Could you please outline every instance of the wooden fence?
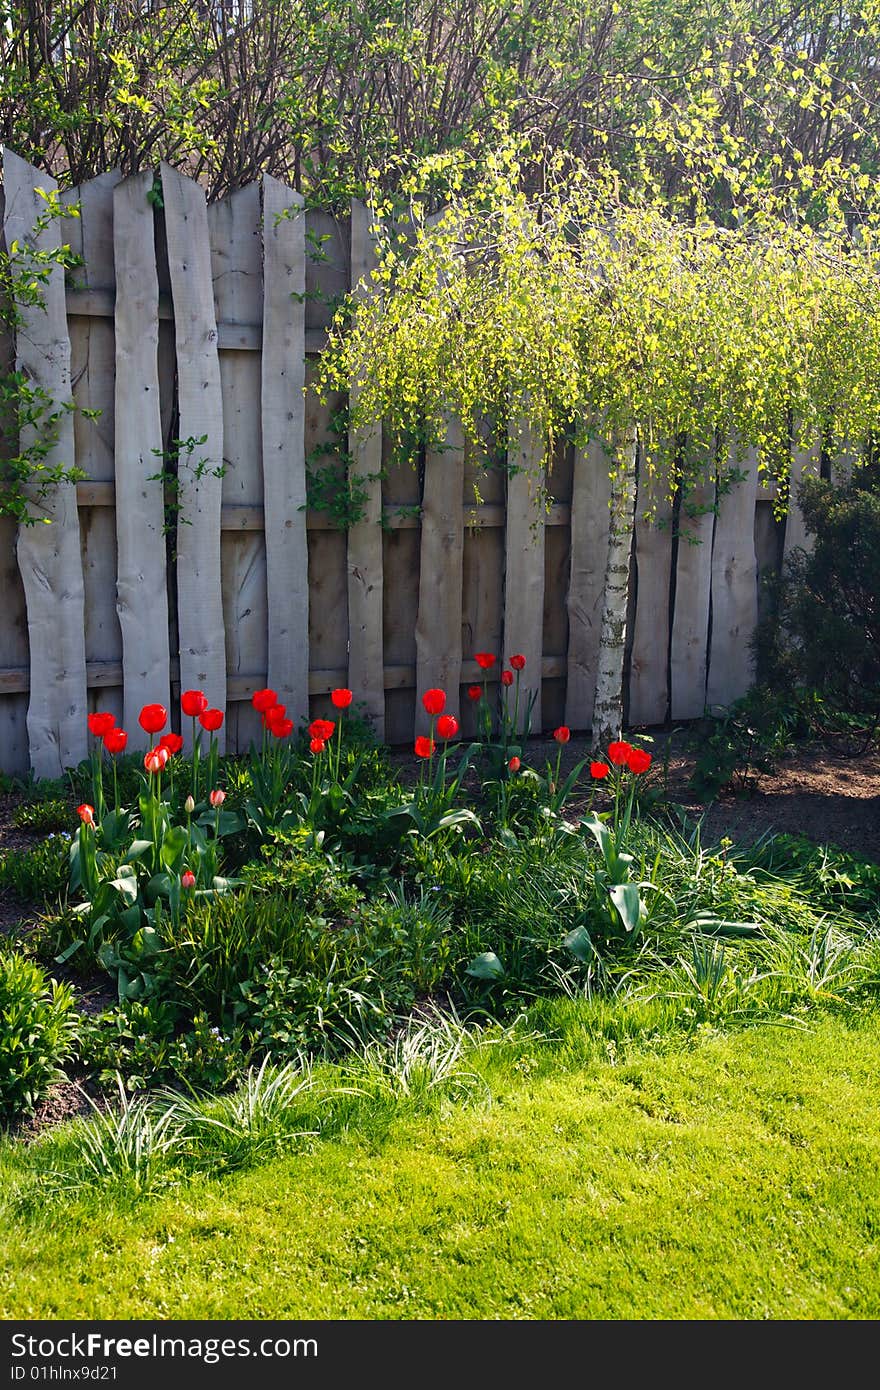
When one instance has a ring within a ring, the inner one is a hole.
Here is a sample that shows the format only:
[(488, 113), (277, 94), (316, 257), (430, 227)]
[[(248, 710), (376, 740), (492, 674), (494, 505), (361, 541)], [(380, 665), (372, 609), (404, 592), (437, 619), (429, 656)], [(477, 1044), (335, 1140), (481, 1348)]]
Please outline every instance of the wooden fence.
[[(349, 435), (350, 466), (366, 492), (364, 515), (346, 532), (305, 506), (307, 459), (320, 445), (333, 446), (332, 409), (302, 390), (326, 339), (331, 300), (367, 275), (373, 255), (366, 209), (356, 202), (345, 220), (302, 208), (300, 195), (269, 176), (208, 207), (199, 186), (168, 166), (126, 178), (109, 172), (61, 196), (81, 213), (46, 227), (39, 244), (69, 244), (84, 263), (67, 277), (53, 269), (41, 309), (29, 310), (7, 354), (54, 398), (80, 407), (62, 420), (53, 456), (82, 469), (87, 480), (59, 487), (51, 505), (52, 525), (20, 528), (0, 518), (4, 602), (0, 619), (0, 767), (52, 777), (87, 754), (86, 712), (110, 708), (139, 745), (138, 711), (144, 702), (175, 703), (181, 688), (198, 687), (227, 712), (223, 732), (227, 751), (245, 750), (260, 728), (249, 697), (271, 684), (294, 718), (325, 711), (331, 688), (349, 684), (389, 744), (405, 743), (422, 728), (419, 694), (431, 685), (446, 687), (468, 733), (474, 718), (464, 688), (478, 677), (475, 651), (526, 654), (525, 676), (537, 695), (534, 728), (590, 728), (608, 524), (608, 467), (601, 450), (567, 451), (545, 477), (550, 509), (541, 505), (534, 481), (541, 444), (522, 419), (510, 431), (514, 475), (480, 469), (452, 419), (445, 445), (418, 470), (389, 463), (380, 430)], [(804, 537), (798, 512), (778, 523), (752, 462), (746, 479), (684, 530), (694, 544), (640, 518), (636, 525), (628, 700), (630, 727), (691, 718), (746, 691), (751, 680), (747, 640), (756, 620), (759, 571)], [(51, 179), (6, 150), (0, 208), (7, 246), (31, 238)], [(203, 441), (180, 452), (176, 560), (166, 543), (161, 459), (173, 441)], [(707, 475), (700, 501), (714, 502), (714, 480)]]

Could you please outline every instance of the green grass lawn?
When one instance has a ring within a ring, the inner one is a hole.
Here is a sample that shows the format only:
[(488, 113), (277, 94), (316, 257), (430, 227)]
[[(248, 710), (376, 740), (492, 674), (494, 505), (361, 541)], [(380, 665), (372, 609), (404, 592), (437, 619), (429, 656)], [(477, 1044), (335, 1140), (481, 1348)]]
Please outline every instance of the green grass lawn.
[(363, 1111), (348, 1126), (264, 1165), (220, 1178), (197, 1177), (150, 1198), (88, 1189), (41, 1207), (14, 1197), (36, 1160), (6, 1144), (0, 1152), (0, 1181), (7, 1194), (0, 1313), (4, 1318), (631, 1319), (871, 1319), (880, 1316), (880, 1039), (874, 1018), (815, 1017), (809, 1030), (766, 1026), (597, 1060), (596, 1038), (583, 1027), (589, 1006), (563, 1002), (544, 1007), (540, 1023), (557, 1034), (553, 1043), (533, 1038), (485, 1049), (469, 1061), (489, 1083), (468, 1103)]

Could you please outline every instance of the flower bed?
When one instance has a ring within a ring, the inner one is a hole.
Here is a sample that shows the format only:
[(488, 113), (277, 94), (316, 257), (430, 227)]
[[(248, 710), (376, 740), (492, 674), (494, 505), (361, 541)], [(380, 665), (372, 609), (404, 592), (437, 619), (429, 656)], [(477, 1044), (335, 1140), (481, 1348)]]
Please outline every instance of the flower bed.
[[(597, 758), (558, 727), (542, 760), (529, 739), (531, 706), (519, 687), (525, 659), (514, 654), (491, 702), (485, 681), (467, 691), (476, 708), (477, 737), (465, 742), (445, 691), (429, 689), (422, 699), (430, 723), (403, 769), (393, 770), (387, 751), (377, 746), (348, 688), (331, 692), (331, 712), (298, 731), (272, 689), (254, 693), (264, 732), (248, 758), (219, 758), (216, 735), (224, 719), (200, 691), (184, 691), (179, 712), (191, 724), (191, 753), (162, 705), (145, 705), (139, 719), (152, 744), (143, 757), (127, 753), (127, 736), (104, 711), (88, 717), (94, 743), (89, 767), (79, 770), (78, 828), (70, 841), (55, 834), (37, 849), (5, 855), (2, 879), (26, 898), (41, 892), (50, 902), (36, 933), (18, 946), (75, 981), (103, 978), (116, 995), (95, 1013), (75, 1012), (63, 995), (64, 1026), (45, 1024), (38, 1085), (13, 1085), (9, 1027), (0, 1037), (0, 1096), (7, 1118), (37, 1102), (62, 1062), (101, 1085), (120, 1083), (130, 1091), (168, 1083), (223, 1090), (252, 1065), (342, 1055), (383, 1042), (426, 999), (499, 1019), (539, 996), (557, 993), (666, 1000), (639, 1015), (653, 1027), (698, 1027), (715, 1020), (778, 1016), (867, 990), (875, 976), (879, 868), (851, 858), (815, 860), (810, 851), (782, 841), (737, 853), (729, 841), (707, 851), (694, 824), (681, 825), (662, 797), (662, 774), (641, 742), (617, 739)], [(51, 1017), (51, 987), (35, 966), (28, 995), (42, 1020)], [(478, 652), (478, 666), (488, 673), (497, 658)]]

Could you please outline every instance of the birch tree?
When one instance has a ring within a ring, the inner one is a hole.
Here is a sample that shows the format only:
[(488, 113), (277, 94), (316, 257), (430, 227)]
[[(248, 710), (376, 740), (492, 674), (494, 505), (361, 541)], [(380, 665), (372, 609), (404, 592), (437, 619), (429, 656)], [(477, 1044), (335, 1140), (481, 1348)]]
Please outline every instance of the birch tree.
[(819, 437), (858, 446), (880, 422), (880, 284), (875, 236), (868, 225), (852, 238), (840, 216), (815, 226), (769, 200), (754, 199), (732, 228), (699, 213), (686, 222), (671, 215), (660, 202), (621, 192), (617, 179), (560, 159), (550, 159), (541, 197), (525, 194), (517, 150), (504, 143), (481, 158), (479, 177), (442, 170), (452, 197), (441, 217), (422, 217), (418, 186), (413, 184), (415, 234), (401, 234), (390, 203), (376, 202), (379, 256), (373, 297), (340, 310), (321, 366), (320, 389), (339, 388), (354, 375), (361, 379), (356, 412), (363, 422), (380, 420), (400, 445), (417, 438), (438, 443), (450, 412), (478, 446), (495, 430), (494, 449), (503, 450), (510, 426), (509, 401), (529, 399), (532, 425), (545, 438), (547, 462), (563, 433), (584, 444), (596, 433), (607, 442), (611, 486), (609, 562), (606, 579), (593, 734), (596, 743), (620, 733), (628, 583), (638, 443), (672, 496), (709, 464), (724, 472), (729, 438), (758, 451), (761, 469), (779, 479), (783, 506), (795, 423), (799, 445)]

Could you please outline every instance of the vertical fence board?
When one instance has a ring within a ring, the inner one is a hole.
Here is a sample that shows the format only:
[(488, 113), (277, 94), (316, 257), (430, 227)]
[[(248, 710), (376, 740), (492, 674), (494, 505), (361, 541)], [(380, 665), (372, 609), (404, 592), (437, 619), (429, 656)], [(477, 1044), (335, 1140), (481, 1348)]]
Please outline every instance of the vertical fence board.
[[(383, 634), (386, 666), (416, 666), (415, 628), (417, 615), (420, 556), (419, 525), (411, 528), (385, 530), (383, 534)], [(421, 499), (421, 483), (418, 469), (409, 462), (387, 458), (383, 452), (382, 496), (385, 513), (390, 519), (401, 516), (420, 517)], [(415, 723), (415, 688), (391, 688), (386, 691), (386, 741), (392, 745), (409, 743), (413, 738)]]
[[(464, 482), (461, 645), (463, 660), (472, 661), (476, 651), (489, 651), (500, 656), (502, 650), (504, 597), (504, 527), (482, 525), (479, 507), (490, 504), (504, 511), (506, 478), (502, 469), (487, 466), (485, 452), (469, 441), (465, 451)], [(470, 736), (477, 731), (474, 707), (467, 697), (468, 681), (462, 684), (460, 705), (463, 734)], [(498, 677), (497, 667), (491, 674), (493, 686)]]
[(146, 702), (170, 703), (170, 665), (163, 486), (154, 476), (161, 471), (163, 442), (158, 363), (158, 292), (153, 209), (147, 197), (154, 179), (151, 173), (131, 175), (114, 190), (114, 251), (117, 279), (115, 310), (115, 449), (117, 577), (117, 609), (122, 637), (124, 723), (133, 747), (145, 745), (146, 739), (137, 722), (138, 712)]
[[(261, 332), (263, 316), (263, 292), (260, 193), (259, 184), (245, 186), (207, 208), (216, 321)], [(261, 357), (258, 351), (241, 351), (231, 345), (218, 351), (223, 408), (223, 460), (222, 501), (225, 506), (262, 508), (264, 494), (261, 439)], [(221, 570), (227, 674), (263, 677), (267, 669), (267, 612), (265, 539), (261, 531), (225, 529), (221, 537)], [(251, 741), (260, 737), (259, 717), (248, 702), (229, 702), (226, 711), (226, 751), (245, 752)]]
[[(714, 513), (710, 510), (695, 516), (685, 515), (683, 507), (680, 524), (676, 566), (676, 581), (670, 661), (671, 717), (675, 719), (697, 718), (703, 715), (706, 702), (707, 654)], [(697, 509), (711, 508), (714, 500), (714, 484), (707, 478), (694, 488), (686, 500)]]
[[(31, 766), (39, 776), (59, 777), (64, 767), (75, 765), (87, 754), (83, 576), (75, 485), (59, 484), (35, 514), (49, 516), (51, 523), (20, 527), (16, 552), (26, 598), (29, 640), (30, 688), (27, 721)], [(70, 344), (67, 329), (63, 269), (53, 266), (42, 289), (43, 307), (21, 307), (22, 324), (16, 335), (16, 366), (59, 407), (71, 401)], [(36, 237), (36, 224), (45, 206), (35, 188), (56, 189), (55, 181), (5, 149), (3, 159), (6, 204), (4, 217), (6, 242), (33, 243), (40, 249), (57, 248), (61, 243), (59, 223), (54, 220)], [(44, 461), (49, 466), (71, 467), (75, 461), (73, 421), (70, 413), (60, 415)], [(22, 445), (27, 449), (37, 436), (33, 425), (22, 431)]]
[[(76, 463), (92, 481), (110, 482), (114, 481), (115, 426), (115, 328), (112, 317), (78, 315), (68, 318), (73, 389), (78, 412), (74, 417)], [(117, 564), (114, 507), (81, 505), (79, 514), (84, 582), (85, 648), (87, 662), (122, 663), (122, 638), (116, 606)], [(77, 272), (80, 288), (115, 291), (115, 265), (113, 248), (114, 190), (123, 176), (117, 171), (105, 173), (71, 191), (80, 205), (80, 217), (73, 222), (79, 227), (83, 264)], [(110, 709), (119, 720), (123, 718), (123, 689), (102, 687), (89, 693), (89, 706)], [(97, 418), (90, 418), (87, 411), (98, 411)]]
[(711, 574), (711, 632), (706, 699), (709, 706), (724, 706), (744, 695), (753, 683), (753, 659), (748, 645), (757, 621), (757, 555), (755, 541), (755, 515), (758, 475), (756, 454), (751, 450), (740, 463), (731, 452), (730, 464), (747, 474), (743, 481), (734, 483), (729, 491), (719, 497), (713, 544)]
[(658, 474), (651, 475), (648, 459), (642, 456), (639, 476), (635, 528), (635, 558), (637, 577), (637, 588), (630, 669), (628, 722), (634, 726), (658, 724), (665, 721), (669, 702), (669, 609), (672, 551), (671, 508), (664, 479)]
[(818, 443), (810, 449), (793, 449), (792, 454), (788, 498), (788, 509), (786, 518), (784, 540), (784, 559), (786, 559), (794, 548), (812, 549), (814, 539), (807, 534), (802, 513), (796, 495), (798, 484), (806, 477), (818, 477), (820, 473), (821, 448)]
[(308, 717), (309, 626), (310, 612), (308, 539), (306, 529), (305, 413), (303, 390), (305, 379), (305, 220), (300, 195), (268, 175), (263, 177), (264, 321), (262, 370), (263, 454), (268, 602), (268, 678), (294, 722)]
[(516, 471), (508, 478), (505, 547), (504, 631), (502, 662), (516, 652), (525, 656), (526, 662), (521, 678), (520, 721), (522, 725), (529, 699), (534, 697), (531, 719), (532, 728), (536, 733), (542, 729), (541, 677), (543, 650), (543, 615), (545, 568), (544, 510), (541, 489), (544, 482), (543, 442), (525, 418), (512, 422), (508, 461)]
[[(27, 617), (24, 592), (16, 558), (16, 524), (12, 518), (0, 517), (0, 583), (2, 587), (3, 603), (0, 613), (0, 668), (26, 668), (28, 663)], [(15, 775), (22, 775), (28, 770), (27, 709), (27, 695), (18, 693), (0, 697), (0, 769)], [(14, 370), (15, 353), (12, 333), (0, 319), (0, 374)], [(8, 423), (5, 417), (0, 420), (0, 456), (15, 452), (15, 441), (7, 435)], [(4, 188), (0, 184), (0, 251), (6, 251), (3, 229), (5, 206)]]
[[(222, 400), (206, 203), (200, 187), (163, 163), (161, 170), (169, 264), (175, 319), (180, 441), (197, 441), (189, 451), (182, 445), (178, 462), (177, 611), (181, 688), (203, 688), (212, 707), (226, 708), (226, 666), (221, 583), (220, 526), (223, 451)], [(185, 720), (183, 733), (188, 747), (192, 736)], [(222, 727), (217, 737), (221, 752), (226, 744)]]
[(587, 448), (575, 450), (571, 509), (570, 576), (567, 603), (569, 623), (565, 723), (573, 729), (582, 731), (591, 727), (595, 694), (610, 524), (610, 493), (609, 460), (600, 441), (593, 441)]
[[(383, 666), (383, 542), (381, 525), (382, 495), (381, 483), (382, 451), (381, 426), (352, 428), (349, 435), (350, 475), (364, 489), (364, 515), (349, 528), (347, 549), (349, 634), (348, 679), (357, 699), (363, 703), (380, 739), (385, 737), (385, 700)], [(353, 200), (351, 207), (351, 285), (360, 296), (369, 293), (369, 276), (376, 263), (368, 209), (359, 200)], [(357, 406), (358, 382), (352, 381), (350, 397), (352, 407)]]
[(449, 417), (446, 423), (445, 438), (441, 447), (426, 452), (422, 510), (418, 611), (415, 634), (416, 648), (416, 678), (415, 733), (427, 733), (431, 722), (421, 702), (426, 689), (439, 687), (447, 693), (449, 711), (458, 714), (462, 659), (463, 520), (464, 438), (459, 422)]

